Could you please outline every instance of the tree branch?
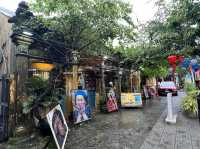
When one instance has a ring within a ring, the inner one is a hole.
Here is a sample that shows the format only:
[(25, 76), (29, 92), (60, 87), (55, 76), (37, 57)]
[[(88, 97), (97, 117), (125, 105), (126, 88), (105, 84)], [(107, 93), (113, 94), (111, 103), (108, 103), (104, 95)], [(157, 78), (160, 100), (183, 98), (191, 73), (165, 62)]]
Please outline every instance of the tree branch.
[(87, 47), (95, 42), (101, 38), (97, 38), (97, 39), (91, 41), (86, 44), (77, 50), (79, 50), (79, 51)]

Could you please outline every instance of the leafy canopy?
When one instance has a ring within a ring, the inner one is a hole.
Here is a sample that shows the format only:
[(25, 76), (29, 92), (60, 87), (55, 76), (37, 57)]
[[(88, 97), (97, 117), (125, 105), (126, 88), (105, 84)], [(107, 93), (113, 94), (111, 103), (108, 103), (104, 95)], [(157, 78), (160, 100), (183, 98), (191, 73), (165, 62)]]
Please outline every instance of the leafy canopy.
[(132, 67), (141, 70), (145, 75), (150, 76), (163, 76), (167, 74), (167, 69), (169, 66), (167, 62), (167, 57), (170, 55), (183, 55), (187, 57), (192, 56), (199, 54), (200, 50), (200, 2), (195, 0), (173, 0), (169, 3), (163, 0), (158, 0), (156, 3), (158, 7), (158, 11), (155, 16), (153, 20), (141, 26), (143, 26), (138, 36), (143, 37), (143, 38), (139, 39), (137, 46), (125, 49), (121, 48), (123, 53), (128, 57), (127, 62), (131, 63)]
[[(63, 0), (36, 0), (32, 5), (32, 10), (44, 17), (45, 23), (49, 28), (58, 32), (62, 33), (64, 36), (63, 42), (64, 41), (66, 47), (75, 50), (82, 51), (94, 54), (101, 54), (105, 53), (108, 54), (111, 52), (113, 39), (116, 39), (123, 43), (129, 43), (134, 41), (135, 34), (134, 29), (134, 25), (130, 15), (132, 9), (129, 4), (124, 2), (121, 0), (67, 0), (69, 1)], [(51, 37), (55, 35), (49, 36)]]

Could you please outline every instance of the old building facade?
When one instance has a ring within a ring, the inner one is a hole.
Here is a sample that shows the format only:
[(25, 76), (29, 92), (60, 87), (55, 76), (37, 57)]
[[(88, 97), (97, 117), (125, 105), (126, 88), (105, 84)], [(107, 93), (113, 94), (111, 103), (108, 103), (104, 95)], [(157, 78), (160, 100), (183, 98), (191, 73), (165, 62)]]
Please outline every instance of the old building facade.
[(15, 60), (14, 46), (11, 41), (10, 36), (12, 32), (12, 24), (10, 24), (8, 23), (8, 19), (14, 15), (14, 13), (1, 7), (0, 8), (0, 43), (0, 77), (2, 77), (2, 75), (5, 75), (9, 77), (9, 76), (13, 74), (14, 70), (14, 58)]

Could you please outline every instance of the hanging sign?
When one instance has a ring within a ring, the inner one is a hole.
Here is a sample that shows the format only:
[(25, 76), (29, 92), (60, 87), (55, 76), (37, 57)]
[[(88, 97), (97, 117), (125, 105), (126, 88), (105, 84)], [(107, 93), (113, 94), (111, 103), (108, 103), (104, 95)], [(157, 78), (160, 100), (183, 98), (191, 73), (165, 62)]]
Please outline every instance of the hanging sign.
[(58, 105), (50, 111), (47, 115), (47, 119), (49, 124), (56, 143), (58, 149), (64, 149), (65, 143), (67, 138), (68, 132), (68, 127), (64, 117), (64, 115), (61, 109), (60, 105)]
[(74, 123), (77, 124), (81, 122), (86, 121), (90, 119), (91, 119), (91, 108), (90, 108), (87, 90), (72, 90), (72, 95), (73, 111), (73, 115)]
[(141, 107), (142, 105), (142, 100), (141, 93), (121, 93), (121, 106), (124, 107)]

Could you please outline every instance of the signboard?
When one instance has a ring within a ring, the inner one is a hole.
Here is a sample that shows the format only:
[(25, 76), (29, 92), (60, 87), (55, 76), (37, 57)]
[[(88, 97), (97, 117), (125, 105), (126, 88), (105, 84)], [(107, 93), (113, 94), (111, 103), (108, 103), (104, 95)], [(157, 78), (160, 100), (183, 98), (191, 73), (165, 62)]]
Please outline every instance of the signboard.
[(121, 93), (121, 106), (124, 107), (141, 107), (142, 105), (142, 100), (141, 93)]
[(68, 133), (68, 127), (64, 117), (64, 115), (61, 109), (60, 105), (58, 105), (50, 111), (47, 115), (47, 119), (49, 124), (56, 143), (58, 149), (64, 149), (65, 144)]
[(176, 90), (176, 86), (174, 82), (172, 81), (165, 81), (160, 83), (160, 87), (158, 88), (163, 89), (169, 89)]
[(87, 90), (72, 90), (72, 95), (73, 111), (73, 115), (74, 123), (77, 124), (81, 122), (86, 121), (90, 119), (91, 119), (91, 109), (89, 103), (88, 95)]
[(106, 104), (108, 112), (111, 112), (119, 110), (118, 109), (117, 101), (116, 98), (114, 90), (111, 88), (108, 93), (107, 96), (107, 100)]

